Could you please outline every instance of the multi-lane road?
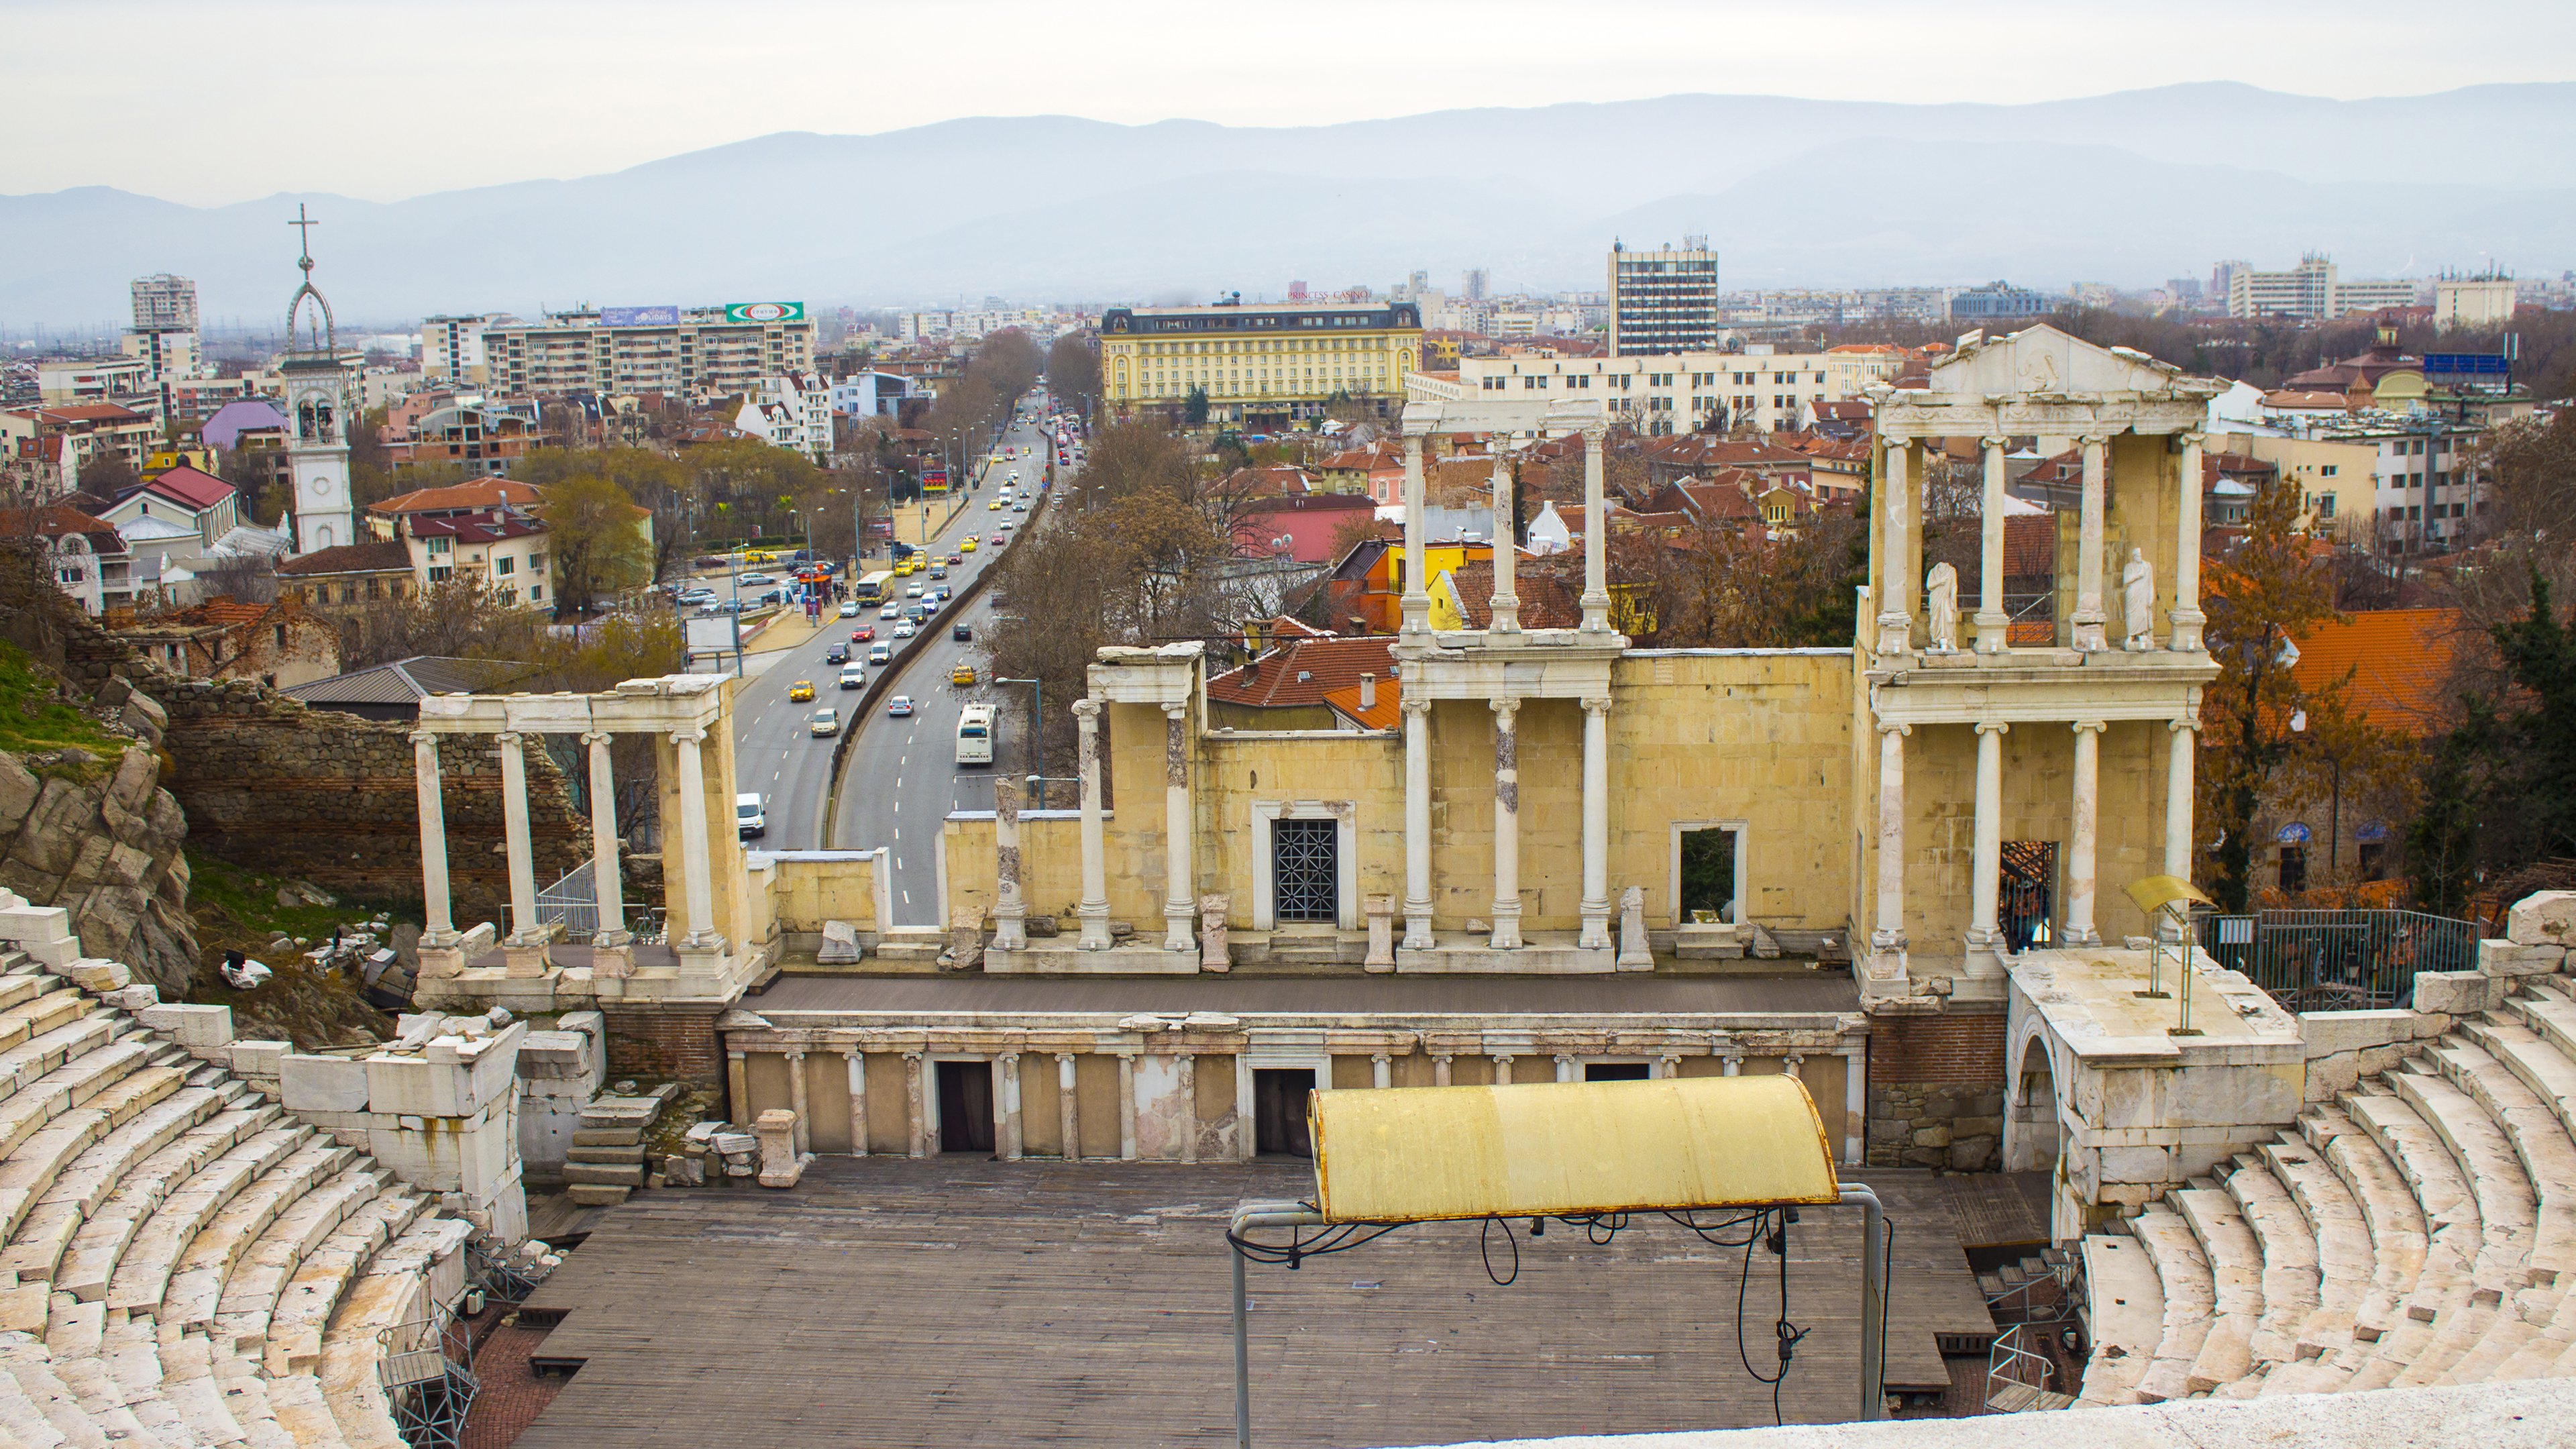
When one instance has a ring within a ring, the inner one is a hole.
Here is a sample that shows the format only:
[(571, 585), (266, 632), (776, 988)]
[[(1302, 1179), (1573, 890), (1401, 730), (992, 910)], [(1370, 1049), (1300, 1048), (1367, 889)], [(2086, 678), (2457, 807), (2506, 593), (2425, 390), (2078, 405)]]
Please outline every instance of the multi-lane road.
[[(951, 809), (991, 809), (993, 775), (1019, 768), (1031, 701), (1026, 687), (953, 687), (949, 675), (961, 658), (973, 661), (984, 681), (991, 675), (982, 646), (992, 609), (988, 593), (933, 613), (913, 648), (888, 667), (897, 673), (867, 716), (850, 717), (863, 691), (836, 689), (839, 667), (825, 663), (826, 649), (839, 641), (863, 661), (867, 645), (848, 645), (851, 628), (866, 622), (885, 640), (892, 626), (872, 609), (854, 620), (825, 619), (822, 632), (794, 648), (750, 656), (736, 711), (737, 789), (767, 798), (768, 833), (753, 845), (775, 849), (891, 849), (895, 918), (901, 924), (936, 925), (936, 846), (941, 821)], [(945, 525), (934, 530), (929, 550), (942, 559), (971, 534), (983, 542), (944, 581), (961, 594), (1000, 556), (989, 542), (1005, 518), (1022, 528), (1038, 515), (987, 507), (1013, 468), (1030, 487), (1042, 480), (1050, 441), (1036, 422), (1016, 418), (991, 451), (1017, 447), (1020, 457), (994, 465)], [(1000, 718), (995, 766), (958, 767), (953, 760), (959, 711), (969, 701), (994, 703)], [(810, 735), (809, 720), (824, 705), (842, 709), (845, 730), (854, 730), (835, 819), (821, 819), (836, 740)], [(917, 709), (911, 717), (888, 716), (883, 700), (907, 694)], [(799, 679), (817, 686), (814, 702), (790, 702), (786, 696)], [(961, 622), (971, 627), (973, 642), (957, 643), (951, 632)], [(923, 573), (902, 582), (930, 582)]]

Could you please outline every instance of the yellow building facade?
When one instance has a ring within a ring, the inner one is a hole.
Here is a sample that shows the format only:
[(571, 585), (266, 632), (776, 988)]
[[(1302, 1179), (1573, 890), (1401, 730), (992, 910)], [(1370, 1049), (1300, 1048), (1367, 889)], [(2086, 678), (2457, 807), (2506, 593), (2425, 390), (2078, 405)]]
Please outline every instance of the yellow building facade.
[(1214, 306), (1108, 309), (1099, 326), (1104, 399), (1114, 414), (1124, 419), (1150, 407), (1159, 414), (1184, 406), (1194, 389), (1205, 388), (1212, 420), (1237, 422), (1311, 417), (1336, 395), (1377, 399), (1387, 409), (1403, 402), (1405, 377), (1417, 366), (1423, 331), (1415, 304), (1308, 306), (1228, 303)]

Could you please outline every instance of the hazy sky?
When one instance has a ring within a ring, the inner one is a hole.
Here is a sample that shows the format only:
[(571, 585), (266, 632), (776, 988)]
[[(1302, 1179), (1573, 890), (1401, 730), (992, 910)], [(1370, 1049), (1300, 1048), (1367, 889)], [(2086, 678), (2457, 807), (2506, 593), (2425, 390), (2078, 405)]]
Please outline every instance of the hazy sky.
[(2576, 79), (2576, 4), (2566, 0), (2350, 0), (2331, 6), (2273, 0), (1759, 0), (1198, 0), (511, 0), (0, 0), (0, 92), (11, 98), (0, 195), (100, 184), (203, 205), (308, 189), (384, 200), (457, 187), (603, 171), (782, 129), (864, 134), (972, 115), (1063, 113), (1126, 123), (1188, 117), (1250, 126), (1343, 121), (1473, 105), (1625, 100), (1690, 91), (1912, 101), (2049, 99), (2203, 79), (2334, 97), (2419, 94), (2479, 83)]

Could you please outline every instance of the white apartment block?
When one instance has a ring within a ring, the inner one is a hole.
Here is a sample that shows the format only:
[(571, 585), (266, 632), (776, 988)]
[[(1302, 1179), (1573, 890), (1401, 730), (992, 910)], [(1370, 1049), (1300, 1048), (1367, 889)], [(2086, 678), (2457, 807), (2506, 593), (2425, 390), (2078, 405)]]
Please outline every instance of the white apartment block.
[(1608, 258), (1610, 326), (1610, 351), (1617, 356), (1672, 356), (1713, 350), (1720, 342), (1719, 256), (1699, 238), (1686, 238), (1683, 246), (1633, 251), (1617, 245)]
[(2445, 276), (2435, 281), (2435, 325), (2444, 330), (2497, 325), (2512, 319), (2517, 304), (2517, 284), (2511, 277), (2492, 272), (2475, 276)]
[[(1698, 352), (1653, 357), (1551, 358), (1461, 358), (1457, 389), (1461, 398), (1481, 394), (1565, 394), (1581, 400), (1600, 400), (1644, 434), (1661, 435), (1694, 432), (1720, 416), (1729, 428), (1749, 426), (1763, 433), (1803, 430), (1811, 424), (1815, 405), (1856, 395), (1873, 375), (1870, 369), (1839, 364), (1834, 353), (1783, 353), (1759, 343), (1739, 353)], [(1407, 382), (1422, 387), (1428, 380), (1416, 376)]]
[(199, 329), (198, 301), (195, 285), (191, 279), (168, 274), (157, 274), (132, 280), (131, 287), (133, 327), (139, 330), (172, 330), (193, 333)]
[[(753, 321), (728, 316), (749, 308), (629, 309), (658, 319), (629, 323), (607, 321), (598, 309), (550, 314), (535, 324), (507, 318), (489, 323), (481, 333), (485, 385), (500, 393), (545, 396), (581, 392), (613, 394), (664, 393), (699, 399), (752, 393), (763, 378), (813, 370), (815, 330), (798, 305), (761, 304), (786, 315)], [(424, 336), (424, 372), (428, 369), (429, 338)]]
[(833, 442), (833, 386), (825, 379), (813, 373), (797, 373), (760, 379), (736, 416), (735, 428), (775, 446), (801, 452), (819, 464), (828, 462)]
[(424, 378), (463, 385), (480, 385), (486, 383), (485, 334), (489, 328), (518, 320), (503, 314), (456, 316), (434, 316), (424, 319), (420, 329), (421, 370)]
[(2266, 272), (2227, 263), (2228, 315), (2234, 318), (2285, 316), (2322, 320), (2416, 304), (2421, 288), (2409, 279), (2342, 280), (2337, 265), (2325, 254), (2311, 253), (2290, 271)]

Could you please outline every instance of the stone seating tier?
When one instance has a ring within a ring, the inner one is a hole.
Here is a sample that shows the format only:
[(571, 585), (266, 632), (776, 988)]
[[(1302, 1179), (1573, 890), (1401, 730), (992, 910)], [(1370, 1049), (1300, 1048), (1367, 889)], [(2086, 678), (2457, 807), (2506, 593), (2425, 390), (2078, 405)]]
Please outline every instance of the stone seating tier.
[(21, 949), (0, 950), (0, 1445), (403, 1446), (378, 1378), (381, 1330), (420, 1322), (460, 1286), (467, 1222), (439, 1214), (434, 1198), (404, 1185), (365, 1154), (301, 1123), (222, 1065), (206, 1063), (123, 1008), (150, 1005), (110, 964), (77, 958), (76, 944), (62, 965), (43, 965)]
[(2576, 1116), (2576, 982), (2557, 974), (2520, 977), (2498, 1010), (2463, 1018), (2398, 1066), (2306, 1111), (2295, 1130), (2221, 1165), (2083, 1244), (2095, 1324), (2081, 1405), (2145, 1403), (2200, 1396), (2238, 1398), (2576, 1375)]

